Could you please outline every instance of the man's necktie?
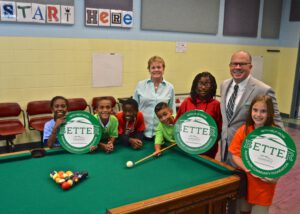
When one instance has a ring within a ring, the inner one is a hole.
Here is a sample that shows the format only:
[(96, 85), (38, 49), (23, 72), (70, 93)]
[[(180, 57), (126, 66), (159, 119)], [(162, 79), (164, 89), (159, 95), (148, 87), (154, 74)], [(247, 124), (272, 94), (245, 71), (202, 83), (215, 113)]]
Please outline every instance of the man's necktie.
[(231, 96), (229, 100), (227, 105), (226, 112), (227, 119), (229, 122), (232, 117), (235, 103), (235, 101), (236, 97), (238, 92), (239, 86), (236, 84), (234, 87), (234, 91)]

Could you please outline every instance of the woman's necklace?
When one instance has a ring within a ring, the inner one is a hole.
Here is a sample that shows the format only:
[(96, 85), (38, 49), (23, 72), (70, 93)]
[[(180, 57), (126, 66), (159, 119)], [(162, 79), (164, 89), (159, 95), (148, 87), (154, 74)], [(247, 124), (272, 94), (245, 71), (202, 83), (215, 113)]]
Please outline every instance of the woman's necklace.
[(152, 80), (154, 85), (155, 91), (157, 91), (159, 86), (161, 82), (162, 81), (159, 81), (155, 80), (157, 81)]

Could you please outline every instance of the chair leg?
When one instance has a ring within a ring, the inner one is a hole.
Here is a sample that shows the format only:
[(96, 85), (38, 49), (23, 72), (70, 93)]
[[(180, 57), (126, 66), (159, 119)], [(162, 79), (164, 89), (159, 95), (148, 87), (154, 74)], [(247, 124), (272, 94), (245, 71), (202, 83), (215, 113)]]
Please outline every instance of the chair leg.
[(15, 144), (13, 143), (13, 139), (16, 137), (13, 137), (6, 139), (6, 146), (7, 152), (13, 152), (15, 149)]
[(9, 142), (11, 143), (10, 148), (11, 148), (11, 152), (15, 151), (15, 143), (14, 145), (13, 141)]
[(40, 132), (41, 136), (41, 148), (45, 147), (44, 146), (43, 141), (43, 132)]
[(6, 139), (6, 151), (9, 152), (10, 152), (10, 144), (8, 139)]

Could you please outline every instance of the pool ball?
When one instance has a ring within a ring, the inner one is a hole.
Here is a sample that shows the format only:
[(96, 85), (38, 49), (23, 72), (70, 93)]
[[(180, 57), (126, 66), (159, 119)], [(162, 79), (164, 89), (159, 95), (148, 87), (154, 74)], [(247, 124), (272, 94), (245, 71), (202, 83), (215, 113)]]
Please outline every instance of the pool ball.
[(71, 188), (71, 186), (69, 182), (63, 182), (61, 185), (62, 189), (67, 190)]
[(127, 167), (130, 168), (134, 166), (132, 165), (134, 165), (132, 161), (128, 161), (126, 164)]
[(67, 181), (70, 185), (71, 187), (73, 184), (73, 180), (70, 179)]
[(67, 176), (69, 176), (73, 175), (73, 172), (71, 171), (66, 171)]

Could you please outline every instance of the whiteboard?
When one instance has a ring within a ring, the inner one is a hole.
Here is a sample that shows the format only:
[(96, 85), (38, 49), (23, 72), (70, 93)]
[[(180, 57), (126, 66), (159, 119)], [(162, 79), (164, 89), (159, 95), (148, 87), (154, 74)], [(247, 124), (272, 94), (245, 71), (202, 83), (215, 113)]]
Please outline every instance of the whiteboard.
[(263, 56), (252, 56), (252, 66), (253, 64), (252, 71), (252, 76), (259, 80), (262, 80), (263, 74)]
[(121, 86), (122, 84), (122, 76), (123, 60), (121, 55), (120, 54), (110, 53), (95, 53), (94, 55), (93, 53), (92, 64), (92, 86), (95, 87), (104, 87)]

